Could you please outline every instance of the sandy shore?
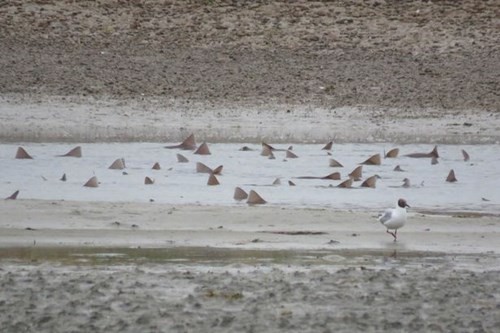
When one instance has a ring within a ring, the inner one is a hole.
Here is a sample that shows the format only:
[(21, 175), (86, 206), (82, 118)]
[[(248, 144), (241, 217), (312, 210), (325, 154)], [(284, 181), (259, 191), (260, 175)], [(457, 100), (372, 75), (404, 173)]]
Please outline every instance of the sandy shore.
[(35, 243), (40, 246), (161, 247), (183, 246), (194, 247), (201, 246), (246, 249), (359, 249), (410, 252), (426, 251), (453, 254), (500, 253), (500, 249), (497, 241), (500, 228), (497, 216), (482, 216), (478, 214), (457, 213), (449, 216), (429, 215), (412, 212), (409, 223), (401, 232), (399, 242), (395, 244), (376, 219), (377, 212), (351, 212), (322, 209), (300, 209), (273, 207), (173, 206), (160, 204), (46, 201), (17, 200), (0, 202), (0, 206), (4, 212), (1, 221), (2, 232), (0, 238), (2, 246), (31, 246)]

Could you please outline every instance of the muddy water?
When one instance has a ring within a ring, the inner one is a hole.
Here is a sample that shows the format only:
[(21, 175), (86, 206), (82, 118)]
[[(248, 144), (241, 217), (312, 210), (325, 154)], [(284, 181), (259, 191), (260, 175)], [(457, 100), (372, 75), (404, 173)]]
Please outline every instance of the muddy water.
[(199, 247), (147, 248), (63, 247), (34, 247), (13, 247), (0, 249), (0, 259), (9, 262), (36, 264), (45, 263), (68, 265), (99, 266), (140, 265), (155, 264), (200, 269), (242, 269), (255, 266), (278, 266), (311, 269), (323, 268), (333, 271), (350, 267), (368, 267), (372, 269), (386, 269), (396, 267), (414, 268), (424, 265), (436, 265), (452, 268), (461, 268), (477, 271), (500, 270), (500, 256), (492, 253), (452, 255), (440, 252), (393, 250), (368, 250), (364, 249), (354, 250), (253, 250)]

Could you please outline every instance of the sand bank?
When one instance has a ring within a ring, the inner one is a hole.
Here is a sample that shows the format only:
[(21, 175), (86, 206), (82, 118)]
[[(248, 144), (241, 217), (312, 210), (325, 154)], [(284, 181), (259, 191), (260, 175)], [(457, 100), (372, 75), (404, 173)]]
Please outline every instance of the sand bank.
[(0, 244), (7, 246), (79, 246), (149, 247), (200, 246), (246, 249), (333, 249), (356, 249), (398, 251), (404, 252), (421, 251), (452, 253), (500, 253), (500, 248), (497, 241), (500, 228), (497, 216), (457, 214), (449, 216), (427, 215), (414, 212), (410, 214), (409, 222), (400, 232), (400, 239), (396, 244), (376, 219), (377, 212), (350, 212), (325, 209), (300, 209), (273, 207), (176, 206), (159, 204), (50, 201), (17, 200), (13, 201), (1, 201), (0, 206), (2, 210)]

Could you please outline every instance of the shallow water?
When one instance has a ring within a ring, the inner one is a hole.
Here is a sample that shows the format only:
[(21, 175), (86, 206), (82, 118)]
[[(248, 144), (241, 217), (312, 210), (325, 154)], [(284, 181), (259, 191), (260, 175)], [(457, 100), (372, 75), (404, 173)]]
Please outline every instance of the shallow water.
[(453, 255), (442, 252), (391, 250), (368, 250), (364, 249), (354, 250), (250, 250), (222, 248), (190, 247), (156, 248), (132, 248), (116, 247), (112, 248), (94, 247), (34, 247), (22, 247), (0, 248), (0, 259), (5, 262), (20, 264), (55, 264), (92, 266), (139, 265), (158, 264), (173, 267), (183, 267), (203, 271), (208, 270), (212, 271), (220, 269), (224, 271), (243, 271), (257, 267), (279, 267), (285, 270), (290, 269), (294, 270), (320, 268), (334, 271), (351, 267), (364, 267), (373, 269), (404, 268), (416, 268), (424, 266), (436, 266), (479, 271), (500, 270), (500, 259), (498, 255), (490, 253), (463, 255)]
[[(395, 146), (391, 144), (350, 144), (334, 145), (330, 156), (322, 149), (323, 145), (301, 144), (293, 146), (293, 152), (300, 158), (286, 159), (284, 151), (276, 151), (274, 161), (260, 155), (261, 145), (246, 145), (254, 151), (239, 151), (243, 144), (209, 144), (211, 155), (196, 155), (191, 151), (182, 151), (162, 148), (168, 144), (152, 143), (124, 143), (82, 144), (83, 158), (55, 157), (68, 151), (74, 147), (67, 144), (29, 144), (23, 145), (34, 158), (33, 160), (14, 159), (18, 145), (6, 144), (0, 145), (0, 195), (6, 197), (16, 190), (21, 190), (18, 199), (96, 201), (128, 201), (176, 204), (224, 205), (244, 205), (233, 200), (234, 187), (239, 186), (248, 191), (254, 189), (271, 205), (291, 207), (308, 207), (342, 209), (377, 209), (393, 205), (398, 197), (404, 197), (415, 211), (423, 210), (444, 211), (476, 211), (497, 214), (500, 210), (500, 169), (495, 167), (500, 161), (500, 147), (496, 145), (442, 145), (438, 147), (440, 156), (438, 165), (432, 165), (429, 158), (417, 159), (402, 156), (414, 152), (430, 152), (434, 146), (428, 145), (401, 145), (399, 157), (392, 159), (382, 159), (382, 164), (377, 166), (363, 166), (363, 179), (376, 174), (381, 177), (375, 189), (361, 188), (359, 182), (355, 182), (352, 189), (334, 188), (341, 181), (297, 179), (298, 176), (325, 176), (333, 172), (340, 172), (343, 180), (347, 179), (350, 172), (363, 161), (377, 153), (382, 154)], [(222, 175), (217, 176), (221, 186), (207, 186), (208, 175), (195, 172), (195, 162), (201, 162), (212, 168), (224, 165)], [(109, 170), (109, 166), (116, 158), (124, 158), (128, 167), (124, 170)], [(87, 188), (82, 185), (95, 174), (100, 182), (99, 188)], [(449, 184), (445, 180), (450, 169), (454, 169), (458, 182)], [(343, 169), (329, 167), (329, 161), (332, 157), (344, 165)], [(189, 159), (189, 163), (177, 163), (176, 153), (180, 153)], [(472, 157), (467, 163), (463, 160), (461, 149), (465, 149)], [(409, 178), (412, 184), (410, 188), (401, 188), (403, 178)], [(152, 185), (144, 185), (144, 176), (152, 177), (156, 182)], [(155, 162), (159, 162), (162, 170), (150, 169)], [(271, 186), (276, 177), (281, 179), (281, 185)], [(395, 165), (399, 165), (405, 172), (393, 172)], [(67, 182), (59, 180), (64, 172), (67, 176)], [(294, 182), (297, 186), (288, 186), (288, 180)], [(288, 148), (284, 144), (275, 148)]]

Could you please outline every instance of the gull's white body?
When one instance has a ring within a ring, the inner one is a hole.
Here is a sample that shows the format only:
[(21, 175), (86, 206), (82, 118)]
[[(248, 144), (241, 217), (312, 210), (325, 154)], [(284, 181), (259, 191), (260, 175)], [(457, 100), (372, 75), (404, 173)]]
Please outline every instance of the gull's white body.
[(388, 209), (377, 219), (389, 230), (396, 230), (404, 226), (407, 220), (407, 213), (406, 209), (398, 206), (396, 208)]
[[(399, 199), (396, 208), (388, 209), (382, 214), (377, 219), (387, 228), (387, 232), (393, 236), (395, 242), (397, 239), (397, 230), (403, 227), (407, 220), (407, 214), (406, 207), (410, 207), (409, 206), (404, 199)], [(394, 229), (394, 232), (389, 231)]]

